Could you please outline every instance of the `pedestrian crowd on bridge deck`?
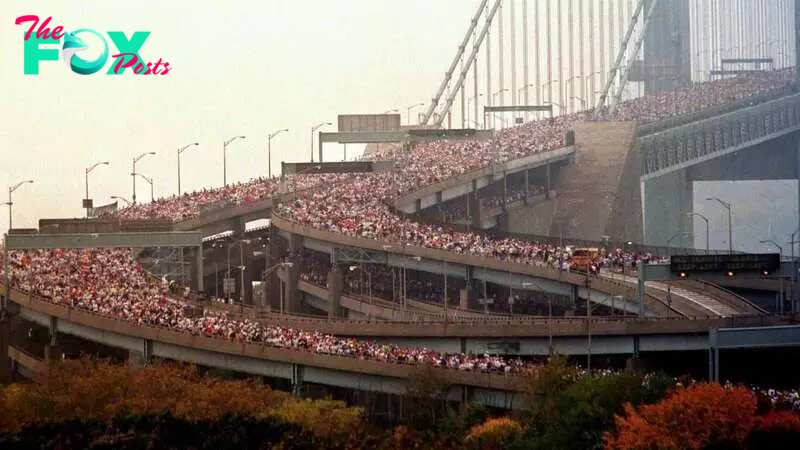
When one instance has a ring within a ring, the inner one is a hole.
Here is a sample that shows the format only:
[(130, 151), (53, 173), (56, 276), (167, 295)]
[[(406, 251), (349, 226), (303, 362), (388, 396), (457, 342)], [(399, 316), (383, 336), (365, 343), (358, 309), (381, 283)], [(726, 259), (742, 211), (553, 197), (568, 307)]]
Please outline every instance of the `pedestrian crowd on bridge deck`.
[[(508, 262), (531, 264), (547, 263), (541, 258), (560, 252), (555, 246), (511, 238), (493, 239), (478, 233), (454, 231), (445, 225), (425, 224), (404, 218), (394, 212), (389, 203), (401, 193), (478, 168), (561, 147), (566, 133), (576, 122), (591, 120), (591, 112), (582, 112), (543, 120), (529, 122), (518, 127), (502, 130), (493, 141), (436, 141), (416, 146), (411, 152), (395, 151), (396, 173), (341, 174), (338, 181), (326, 184), (324, 189), (307, 191), (293, 200), (280, 204), (274, 213), (301, 225), (356, 237), (380, 240), (395, 246), (417, 246), (488, 257)], [(614, 114), (605, 114), (608, 120), (636, 120), (648, 122), (699, 111), (709, 107), (767, 92), (772, 89), (785, 87), (793, 75), (790, 70), (771, 72), (764, 72), (693, 85), (673, 92), (651, 94), (619, 104)], [(647, 255), (631, 255), (635, 259), (647, 258)]]
[[(529, 122), (517, 127), (499, 131), (493, 141), (434, 141), (415, 146), (411, 155), (396, 150), (393, 155), (401, 158), (397, 168), (399, 172), (393, 181), (393, 191), (406, 192), (475, 169), (516, 159), (563, 146), (565, 134), (575, 123), (593, 119), (593, 109), (577, 113)], [(600, 115), (605, 120), (637, 121), (641, 123), (651, 122), (696, 111), (781, 88), (792, 82), (795, 74), (790, 70), (753, 73), (711, 82), (699, 83), (675, 91), (656, 93), (620, 103), (612, 115), (606, 107)], [(202, 206), (211, 203), (236, 204), (247, 203), (274, 196), (278, 191), (278, 178), (258, 178), (245, 183), (237, 183), (214, 189), (207, 189), (178, 195), (121, 209), (116, 214), (127, 219), (150, 218), (167, 218), (178, 221), (199, 216)], [(323, 183), (339, 180), (346, 183), (351, 178), (347, 175), (329, 175), (289, 175), (287, 185), (292, 189), (302, 190)]]
[[(368, 298), (370, 294), (375, 298), (402, 304), (402, 267), (390, 267), (380, 264), (360, 264), (342, 265), (342, 272), (344, 279), (343, 294), (358, 297)], [(535, 286), (530, 289), (515, 289), (511, 291), (501, 284), (488, 283), (486, 293), (482, 292), (483, 283), (479, 282), (477, 287), (481, 297), (492, 299), (492, 304), (487, 306), (487, 311), (492, 313), (507, 314), (511, 313), (543, 316), (552, 315), (563, 315), (567, 307), (559, 302), (550, 305), (534, 297), (539, 288)], [(290, 254), (287, 259), (298, 265), (300, 279), (320, 287), (329, 288), (328, 275), (332, 268), (329, 255), (311, 250), (306, 249)], [(407, 299), (443, 305), (444, 287), (441, 276), (416, 271), (409, 269), (405, 270), (407, 280), (405, 295)], [(639, 255), (639, 260), (633, 260), (630, 253), (619, 251), (614, 252), (602, 252), (596, 262), (598, 267), (621, 272), (627, 267), (635, 266), (638, 262), (648, 262), (648, 255)], [(458, 277), (451, 277), (448, 286), (448, 304), (457, 308), (460, 304), (460, 289), (464, 287), (465, 280)], [(557, 252), (549, 255), (540, 255), (545, 260), (555, 261), (554, 267), (558, 266), (557, 258), (562, 257), (568, 262), (571, 249), (567, 248), (562, 256)], [(513, 312), (508, 297), (513, 295), (514, 301)], [(664, 261), (658, 257), (652, 261)], [(602, 310), (595, 313), (602, 316)], [(615, 314), (609, 309), (608, 314)]]
[[(455, 370), (510, 374), (528, 373), (541, 366), (543, 360), (527, 360), (485, 354), (445, 353), (425, 348), (410, 348), (378, 343), (365, 339), (342, 338), (312, 330), (306, 330), (263, 324), (247, 320), (234, 319), (221, 312), (204, 311), (201, 315), (187, 315), (185, 305), (180, 298), (171, 292), (168, 284), (146, 273), (133, 257), (130, 249), (102, 249), (68, 250), (49, 250), (15, 251), (9, 252), (10, 276), (14, 289), (30, 292), (41, 299), (60, 305), (142, 325), (166, 328), (175, 331), (226, 339), (239, 343), (253, 343), (299, 351), (405, 365), (431, 365), (435, 367)], [(753, 387), (754, 391), (775, 404), (798, 408), (800, 404), (797, 390), (767, 390)], [(614, 373), (612, 369), (602, 368), (591, 373), (600, 376)]]

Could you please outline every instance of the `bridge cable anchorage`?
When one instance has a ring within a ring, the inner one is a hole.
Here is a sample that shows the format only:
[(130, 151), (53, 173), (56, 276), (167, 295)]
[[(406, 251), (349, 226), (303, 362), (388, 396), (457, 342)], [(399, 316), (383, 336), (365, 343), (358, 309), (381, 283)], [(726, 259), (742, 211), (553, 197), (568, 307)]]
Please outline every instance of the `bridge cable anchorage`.
[(488, 2), (488, 0), (482, 0), (477, 10), (470, 23), (470, 26), (464, 38), (458, 48), (456, 55), (447, 71), (441, 84), (422, 120), (420, 125), (427, 125), (435, 110), (442, 96), (450, 83), (452, 76), (463, 56), (467, 44), (477, 26), (478, 20), (481, 17), (483, 10)]

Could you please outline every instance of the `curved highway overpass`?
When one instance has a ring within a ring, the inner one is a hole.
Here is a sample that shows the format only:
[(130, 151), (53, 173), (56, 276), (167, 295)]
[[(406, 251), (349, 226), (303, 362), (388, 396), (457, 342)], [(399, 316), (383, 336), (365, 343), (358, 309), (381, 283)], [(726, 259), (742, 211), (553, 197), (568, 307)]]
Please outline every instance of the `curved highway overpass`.
[[(49, 328), (51, 337), (59, 332), (130, 351), (132, 359), (144, 364), (154, 357), (182, 361), (244, 373), (290, 380), (295, 390), (305, 382), (401, 395), (406, 393), (407, 380), (424, 368), (414, 366), (330, 355), (229, 340), (178, 332), (164, 328), (132, 323), (54, 304), (12, 289), (10, 300), (19, 307), (19, 314), (26, 319)], [(520, 393), (524, 392), (525, 382), (521, 376), (431, 368), (429, 369), (451, 387), (450, 397), (455, 400), (474, 401), (498, 407), (519, 407)]]
[[(53, 346), (58, 332), (129, 351), (132, 364), (146, 363), (155, 357), (182, 361), (239, 372), (290, 380), (295, 390), (305, 382), (395, 394), (406, 394), (407, 380), (422, 370), (429, 370), (451, 387), (450, 392), (452, 400), (473, 401), (499, 407), (518, 407), (526, 384), (523, 376), (414, 366), (353, 358), (189, 334), (169, 329), (134, 323), (58, 305), (13, 289), (9, 298), (22, 317), (49, 329)], [(752, 325), (756, 323), (736, 323), (729, 319), (654, 321), (615, 321), (601, 320), (590, 323), (578, 320), (557, 320), (553, 321), (529, 319), (527, 323), (483, 324), (478, 328), (472, 323), (450, 324), (360, 324), (347, 321), (326, 321), (310, 319), (293, 319), (283, 316), (280, 325), (287, 327), (296, 325), (306, 328), (313, 323), (316, 329), (325, 329), (325, 324), (341, 336), (370, 333), (375, 336), (392, 328), (403, 344), (413, 344), (415, 334), (425, 337), (427, 343), (432, 335), (444, 336), (431, 344), (446, 352), (492, 352), (491, 336), (505, 336), (515, 332), (528, 337), (517, 344), (519, 354), (538, 354), (528, 351), (534, 346), (547, 348), (547, 334), (552, 335), (553, 348), (566, 354), (586, 351), (585, 338), (578, 336), (591, 328), (596, 335), (592, 345), (593, 354), (637, 354), (641, 351), (688, 350), (708, 350), (714, 327), (736, 325)], [(778, 323), (779, 318), (756, 318), (761, 325)]]

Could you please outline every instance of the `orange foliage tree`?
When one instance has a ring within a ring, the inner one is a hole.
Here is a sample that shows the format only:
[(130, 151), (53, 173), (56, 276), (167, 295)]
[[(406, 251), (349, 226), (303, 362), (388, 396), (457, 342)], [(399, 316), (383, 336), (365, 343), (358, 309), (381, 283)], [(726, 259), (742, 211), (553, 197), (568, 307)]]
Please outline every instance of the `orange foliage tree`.
[(224, 381), (203, 376), (193, 367), (184, 365), (162, 364), (138, 370), (105, 362), (83, 359), (55, 364), (39, 376), (35, 383), (11, 385), (0, 390), (0, 430), (11, 430), (39, 422), (90, 418), (104, 421), (120, 415), (138, 415), (159, 414), (169, 411), (176, 417), (191, 420), (211, 420), (227, 414), (250, 416), (258, 419), (273, 418), (300, 425), (321, 437), (345, 436), (364, 425), (363, 410), (348, 406), (343, 402), (324, 400), (299, 400), (287, 393), (273, 390), (255, 380), (239, 381)]
[(626, 415), (615, 419), (616, 433), (605, 433), (605, 449), (701, 449), (711, 445), (720, 445), (727, 444), (740, 445), (745, 441), (756, 422), (756, 397), (745, 387), (725, 388), (714, 382), (713, 384), (700, 384), (687, 389), (678, 389), (670, 396), (656, 404), (642, 406), (636, 409), (629, 405), (625, 406)]
[(480, 424), (473, 426), (469, 431), (465, 439), (465, 443), (471, 447), (489, 450), (490, 449), (500, 449), (507, 443), (512, 440), (519, 437), (523, 434), (524, 430), (521, 424), (515, 420), (507, 417), (499, 417), (497, 418), (491, 418)]

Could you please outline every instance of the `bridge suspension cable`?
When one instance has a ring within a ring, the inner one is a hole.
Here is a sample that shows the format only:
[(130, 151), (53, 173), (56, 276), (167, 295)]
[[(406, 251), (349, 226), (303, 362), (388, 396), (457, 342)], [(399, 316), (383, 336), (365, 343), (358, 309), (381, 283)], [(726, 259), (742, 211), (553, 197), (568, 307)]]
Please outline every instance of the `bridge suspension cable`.
[(471, 21), (470, 26), (461, 43), (458, 48), (456, 55), (446, 73), (441, 85), (432, 100), (432, 102), (425, 114), (424, 118), (421, 122), (422, 125), (426, 125), (433, 115), (439, 103), (441, 98), (450, 82), (453, 74), (462, 58), (465, 52), (466, 46), (469, 40), (477, 26), (478, 21), (489, 0), (482, 0), (476, 12)]

